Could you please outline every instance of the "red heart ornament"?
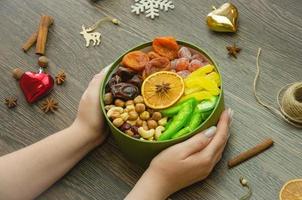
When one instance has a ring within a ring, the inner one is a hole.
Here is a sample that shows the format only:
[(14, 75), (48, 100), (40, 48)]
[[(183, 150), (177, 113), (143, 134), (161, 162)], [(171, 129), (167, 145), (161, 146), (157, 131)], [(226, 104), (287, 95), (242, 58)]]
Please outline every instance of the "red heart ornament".
[(20, 86), (23, 92), (28, 103), (33, 103), (35, 102), (44, 96), (51, 91), (54, 85), (54, 79), (48, 74), (41, 72), (37, 73), (33, 72), (25, 72), (21, 77), (19, 81)]

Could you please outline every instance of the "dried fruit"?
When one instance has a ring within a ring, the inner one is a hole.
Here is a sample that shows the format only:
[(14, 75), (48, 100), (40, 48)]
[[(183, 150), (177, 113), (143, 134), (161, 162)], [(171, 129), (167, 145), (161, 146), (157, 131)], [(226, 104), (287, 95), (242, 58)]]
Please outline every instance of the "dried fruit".
[(163, 71), (162, 72), (158, 72), (151, 75), (143, 82), (142, 89), (142, 93), (144, 100), (145, 104), (149, 107), (155, 109), (161, 109), (166, 108), (172, 105), (178, 101), (180, 99), (184, 92), (184, 83), (182, 78), (177, 74), (173, 72)]
[(191, 57), (191, 61), (192, 60), (196, 59), (204, 63), (208, 63), (209, 62), (207, 58), (203, 55), (199, 53), (195, 54)]
[(178, 57), (180, 58), (184, 58), (191, 59), (192, 55), (190, 51), (187, 47), (181, 47), (179, 51), (178, 52)]
[(185, 58), (180, 58), (176, 60), (176, 71), (180, 71), (187, 70), (189, 66), (190, 62), (189, 63), (189, 59)]
[(115, 85), (122, 82), (122, 80), (120, 76), (116, 75), (112, 76), (110, 80), (109, 80), (107, 85), (106, 86), (106, 92), (111, 91), (111, 88)]
[(126, 68), (121, 66), (120, 65), (114, 75), (118, 75), (124, 83), (125, 82), (129, 80), (134, 76), (138, 74), (134, 71), (128, 68)]
[(132, 99), (136, 97), (139, 93), (139, 91), (138, 87), (133, 85), (134, 84), (124, 83), (119, 83), (112, 86), (111, 91), (114, 97), (116, 98), (120, 98), (126, 100)]
[(178, 57), (178, 54), (179, 46), (177, 43), (175, 38), (173, 37), (158, 37), (153, 40), (153, 44), (152, 44), (154, 51), (160, 55), (165, 57), (169, 59), (170, 60), (172, 60)]
[(143, 79), (147, 78), (150, 75), (156, 72), (161, 71), (169, 71), (170, 69), (170, 62), (167, 58), (163, 57), (158, 57), (148, 62), (143, 73)]
[(132, 126), (128, 123), (126, 122), (120, 127), (120, 131), (121, 130), (124, 132), (129, 129), (131, 129)]
[(146, 64), (148, 63), (149, 59), (148, 55), (145, 53), (141, 51), (132, 51), (124, 56), (122, 60), (122, 64), (127, 67), (136, 71), (140, 71), (144, 70)]
[(189, 71), (192, 72), (196, 70), (205, 65), (204, 63), (197, 59), (195, 59), (191, 61), (188, 68)]
[(151, 51), (147, 53), (148, 56), (151, 61), (152, 59), (160, 57), (160, 55), (159, 55), (153, 51)]
[(142, 84), (143, 81), (141, 76), (136, 74), (137, 75), (134, 75), (131, 79), (127, 81), (127, 83), (131, 83), (131, 84), (135, 85), (140, 88)]
[(282, 188), (279, 194), (279, 199), (282, 200), (295, 200), (302, 199), (302, 179), (293, 179), (295, 180), (288, 181)]
[(190, 71), (186, 70), (182, 70), (184, 71), (179, 71), (176, 73), (182, 77), (182, 78), (186, 78), (190, 73)]

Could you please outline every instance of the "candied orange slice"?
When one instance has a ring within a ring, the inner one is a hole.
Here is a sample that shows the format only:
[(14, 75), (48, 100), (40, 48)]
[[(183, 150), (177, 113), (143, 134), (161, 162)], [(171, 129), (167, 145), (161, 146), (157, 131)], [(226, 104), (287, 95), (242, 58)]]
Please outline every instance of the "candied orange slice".
[(174, 72), (165, 71), (161, 71), (153, 74), (147, 77), (143, 82), (141, 90), (144, 101), (147, 106), (153, 109), (163, 109), (169, 107), (178, 101), (182, 96), (184, 92), (184, 82), (182, 78), (178, 74)]
[(279, 199), (282, 200), (302, 200), (302, 179), (293, 179), (295, 180), (288, 181), (282, 188), (279, 194)]

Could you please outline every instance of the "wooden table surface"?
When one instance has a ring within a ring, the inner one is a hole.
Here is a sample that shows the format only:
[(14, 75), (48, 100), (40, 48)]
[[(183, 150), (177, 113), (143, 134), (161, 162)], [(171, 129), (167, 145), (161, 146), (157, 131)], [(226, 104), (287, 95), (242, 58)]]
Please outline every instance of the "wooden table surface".
[[(19, 105), (10, 111), (4, 104), (0, 104), (0, 156), (31, 144), (68, 126), (73, 121), (79, 100), (89, 81), (101, 68), (111, 63), (121, 54), (132, 47), (160, 35), (172, 35), (179, 39), (189, 41), (205, 49), (219, 64), (224, 82), (226, 106), (232, 108), (235, 112), (229, 141), (222, 159), (213, 172), (206, 180), (185, 189), (173, 195), (171, 199), (205, 199), (210, 200), (219, 199), (236, 199), (246, 192), (241, 187), (238, 180), (240, 176), (246, 177), (252, 186), (254, 191), (252, 199), (277, 199), (279, 190), (286, 180), (302, 177), (302, 136), (301, 131), (290, 126), (256, 103), (252, 93), (252, 84), (255, 73), (255, 57), (259, 46), (263, 49), (260, 64), (262, 68), (259, 93), (266, 102), (276, 105), (275, 98), (277, 91), (285, 84), (300, 80), (302, 75), (302, 0), (258, 0), (254, 1), (244, 0), (234, 0), (233, 3), (238, 7), (240, 14), (239, 22), (240, 28), (236, 34), (220, 34), (209, 31), (203, 20), (213, 5), (225, 3), (221, 0), (209, 1), (192, 0), (188, 1), (174, 0), (175, 10), (159, 14), (160, 18), (153, 20), (131, 14), (130, 9), (133, 0), (102, 0), (98, 2), (99, 9), (85, 0), (23, 0), (0, 0), (0, 96), (1, 100), (8, 96), (17, 96)], [(42, 199), (121, 199), (127, 194), (144, 171), (126, 160), (111, 137), (106, 144), (96, 149), (87, 156), (64, 177), (38, 198)], [(31, 33), (37, 29), (41, 13), (55, 17), (55, 24), (50, 28), (46, 54), (57, 65), (50, 67), (50, 73), (55, 74), (62, 69), (66, 70), (67, 80), (63, 86), (56, 86), (51, 95), (59, 101), (59, 111), (53, 114), (44, 114), (39, 107), (39, 103), (32, 105), (27, 104), (16, 81), (11, 77), (11, 70), (16, 67), (37, 71), (37, 57), (33, 48), (26, 54), (19, 49)], [(103, 36), (102, 44), (98, 47), (86, 48), (84, 40), (79, 33), (82, 24), (91, 25), (97, 20), (107, 15), (114, 16), (122, 21), (121, 28), (107, 23), (99, 30)], [(267, 138), (272, 137), (276, 143), (273, 148), (245, 163), (229, 170), (226, 165), (228, 159)], [(228, 57), (225, 46), (235, 43), (243, 49), (237, 60)]]

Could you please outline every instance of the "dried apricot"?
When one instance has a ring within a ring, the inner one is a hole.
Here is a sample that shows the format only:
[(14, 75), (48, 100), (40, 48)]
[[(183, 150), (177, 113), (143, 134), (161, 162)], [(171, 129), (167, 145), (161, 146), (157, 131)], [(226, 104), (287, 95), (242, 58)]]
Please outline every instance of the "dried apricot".
[(180, 58), (184, 58), (182, 57), (186, 58), (191, 59), (192, 54), (191, 54), (190, 50), (186, 47), (181, 47), (179, 51), (178, 52), (178, 57)]
[(136, 71), (140, 71), (144, 70), (145, 66), (149, 61), (149, 58), (147, 54), (141, 51), (134, 51), (125, 55), (122, 60), (122, 64), (126, 67), (130, 68)]
[(143, 73), (143, 77), (144, 79), (148, 77), (150, 75), (156, 72), (163, 71), (169, 71), (170, 69), (170, 62), (167, 58), (163, 57), (157, 57), (159, 58), (155, 58), (148, 62)]
[(176, 71), (181, 71), (186, 70), (188, 69), (190, 62), (189, 64), (189, 59), (185, 58), (179, 58), (178, 60), (177, 58), (176, 65)]
[(172, 60), (178, 57), (178, 54), (179, 46), (177, 43), (175, 38), (173, 37), (158, 37), (153, 40), (153, 44), (152, 45), (155, 52), (162, 56), (166, 57), (170, 60)]
[(155, 58), (161, 57), (161, 56), (153, 51), (151, 51), (147, 53), (148, 56), (150, 60), (151, 60)]

